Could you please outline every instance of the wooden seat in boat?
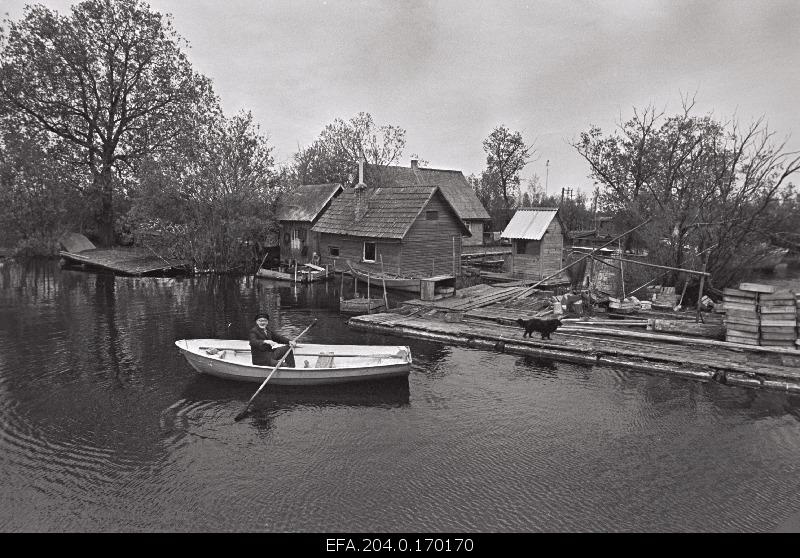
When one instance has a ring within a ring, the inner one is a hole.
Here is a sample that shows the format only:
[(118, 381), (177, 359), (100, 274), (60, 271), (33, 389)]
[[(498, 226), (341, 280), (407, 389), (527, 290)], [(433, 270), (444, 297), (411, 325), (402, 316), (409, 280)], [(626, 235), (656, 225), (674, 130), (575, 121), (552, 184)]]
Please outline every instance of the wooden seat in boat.
[(327, 353), (321, 352), (318, 359), (316, 364), (316, 368), (334, 368), (334, 353), (332, 352)]

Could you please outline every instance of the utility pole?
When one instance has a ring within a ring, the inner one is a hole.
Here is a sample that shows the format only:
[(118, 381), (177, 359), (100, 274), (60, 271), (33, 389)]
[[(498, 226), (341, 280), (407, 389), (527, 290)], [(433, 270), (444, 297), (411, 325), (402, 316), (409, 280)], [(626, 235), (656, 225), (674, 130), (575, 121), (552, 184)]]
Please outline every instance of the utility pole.
[(545, 198), (547, 195), (548, 186), (549, 180), (549, 160), (550, 159), (546, 160), (546, 177), (545, 194)]

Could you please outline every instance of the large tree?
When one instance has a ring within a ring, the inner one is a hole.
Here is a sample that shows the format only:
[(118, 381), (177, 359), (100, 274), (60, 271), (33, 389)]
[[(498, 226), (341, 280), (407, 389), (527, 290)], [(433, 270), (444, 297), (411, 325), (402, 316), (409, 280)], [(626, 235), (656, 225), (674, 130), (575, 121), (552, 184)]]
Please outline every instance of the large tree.
[(298, 179), (303, 184), (328, 183), (352, 184), (357, 178), (354, 174), (354, 168), (361, 159), (372, 165), (390, 165), (399, 161), (406, 144), (404, 129), (391, 125), (376, 125), (370, 113), (361, 112), (347, 121), (337, 118), (334, 122), (326, 126), (319, 136), (312, 144), (295, 154), (295, 166)]
[(31, 130), (42, 131), (71, 145), (76, 162), (88, 169), (93, 197), (98, 200), (98, 226), (100, 243), (110, 246), (114, 237), (114, 193), (120, 186), (119, 174), (143, 158), (170, 144), (190, 122), (190, 115), (213, 99), (209, 80), (193, 71), (182, 49), (185, 43), (174, 30), (169, 19), (153, 11), (141, 0), (86, 0), (73, 7), (68, 17), (40, 5), (27, 6), (21, 21), (7, 21), (0, 54), (0, 100)]
[(195, 128), (193, 135), (184, 137), (168, 154), (141, 166), (131, 216), (142, 238), (148, 229), (160, 233), (154, 237), (170, 246), (159, 246), (179, 257), (192, 260), (198, 268), (222, 272), (242, 269), (243, 265), (259, 264), (252, 259), (264, 249), (263, 242), (277, 230), (273, 212), (276, 200), (283, 187), (280, 174), (275, 172), (271, 146), (254, 123), (251, 113), (243, 112), (228, 118), (220, 113)]
[(483, 147), (487, 155), (487, 168), (483, 175), (484, 183), (494, 183), (494, 187), (498, 189), (503, 199), (508, 218), (519, 194), (520, 176), (521, 172), (535, 152), (533, 146), (528, 146), (523, 139), (521, 133), (517, 131), (511, 131), (502, 125), (493, 130), (489, 136), (483, 141)]
[(788, 178), (800, 169), (800, 155), (785, 150), (785, 143), (776, 142), (773, 134), (761, 120), (743, 128), (736, 122), (720, 122), (707, 115), (692, 115), (693, 101), (685, 100), (682, 112), (668, 117), (649, 108), (635, 111), (631, 119), (621, 124), (617, 133), (605, 134), (597, 127), (584, 132), (573, 145), (590, 165), (591, 176), (604, 186), (601, 206), (619, 216), (623, 228), (629, 228), (651, 217), (651, 224), (637, 232), (654, 258), (669, 266), (700, 268), (708, 257), (708, 267), (719, 287), (739, 279), (742, 271), (760, 257), (768, 246), (770, 235), (780, 223), (779, 204), (786, 196)]

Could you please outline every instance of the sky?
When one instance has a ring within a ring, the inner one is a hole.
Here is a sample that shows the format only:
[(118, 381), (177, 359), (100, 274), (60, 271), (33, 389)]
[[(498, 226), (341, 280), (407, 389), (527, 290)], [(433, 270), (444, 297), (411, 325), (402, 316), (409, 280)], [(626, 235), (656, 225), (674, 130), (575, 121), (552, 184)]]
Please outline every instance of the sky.
[[(609, 134), (636, 109), (651, 105), (672, 115), (680, 109), (682, 96), (695, 97), (695, 115), (711, 113), (720, 120), (736, 119), (744, 125), (763, 117), (779, 141), (787, 140), (787, 150), (800, 151), (800, 0), (554, 0), (149, 0), (152, 9), (171, 16), (175, 29), (191, 44), (187, 54), (196, 70), (211, 78), (227, 114), (249, 109), (272, 145), (277, 163), (287, 163), (300, 146), (307, 146), (336, 118), (348, 119), (362, 111), (370, 113), (378, 124), (391, 124), (407, 130), (403, 165), (409, 164), (411, 154), (418, 154), (430, 167), (461, 170), (465, 175), (481, 173), (487, 162), (482, 142), (499, 124), (519, 132), (536, 153), (522, 174), (525, 179), (537, 174), (551, 195), (566, 187), (589, 192), (593, 187), (588, 166), (569, 143), (594, 124)], [(0, 15), (18, 20), (27, 1), (0, 0)], [(68, 0), (43, 0), (38, 2), (65, 14), (73, 3)]]

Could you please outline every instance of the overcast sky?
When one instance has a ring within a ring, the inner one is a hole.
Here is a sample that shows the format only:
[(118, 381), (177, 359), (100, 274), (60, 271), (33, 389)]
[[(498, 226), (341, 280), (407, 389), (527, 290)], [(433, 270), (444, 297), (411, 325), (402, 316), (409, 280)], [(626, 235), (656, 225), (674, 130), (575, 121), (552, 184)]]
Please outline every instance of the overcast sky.
[[(671, 113), (680, 108), (681, 93), (696, 96), (696, 114), (712, 112), (722, 120), (735, 116), (744, 124), (763, 115), (781, 140), (790, 135), (788, 146), (800, 150), (800, 0), (532, 1), (490, 0), (150, 0), (153, 10), (172, 14), (175, 28), (191, 45), (189, 57), (197, 70), (212, 78), (227, 113), (249, 109), (274, 146), (277, 161), (288, 161), (299, 145), (309, 145), (334, 118), (348, 119), (361, 110), (372, 114), (377, 123), (398, 125), (408, 131), (404, 165), (414, 152), (434, 166), (478, 174), (486, 164), (481, 141), (501, 123), (534, 144), (537, 153), (522, 175), (538, 174), (551, 194), (566, 186), (591, 189), (587, 166), (568, 143), (592, 124), (611, 132), (620, 119), (629, 119), (633, 108), (652, 104)], [(0, 0), (0, 12), (19, 19), (25, 1)], [(63, 0), (39, 2), (65, 13), (73, 2)]]

